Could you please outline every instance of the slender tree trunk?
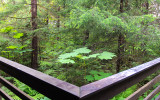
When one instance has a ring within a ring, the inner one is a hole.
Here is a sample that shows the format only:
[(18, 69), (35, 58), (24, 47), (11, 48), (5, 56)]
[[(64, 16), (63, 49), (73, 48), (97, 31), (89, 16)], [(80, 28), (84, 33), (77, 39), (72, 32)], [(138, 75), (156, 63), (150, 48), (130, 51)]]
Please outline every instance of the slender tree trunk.
[(48, 27), (49, 21), (49, 15), (47, 10), (47, 15), (46, 24)]
[[(60, 26), (60, 16), (58, 14), (57, 19), (57, 27), (59, 30)], [(57, 11), (59, 12), (60, 11), (60, 7), (58, 7)]]
[(31, 0), (31, 5), (32, 19), (32, 28), (33, 30), (37, 29), (37, 25), (36, 21), (37, 15), (37, 0)]
[[(118, 57), (117, 62), (116, 72), (118, 72), (116, 73), (120, 72), (120, 68), (123, 64), (123, 60), (124, 46), (124, 35), (120, 32), (121, 33), (117, 33), (119, 34), (118, 39), (118, 52), (117, 59)], [(123, 13), (123, 10), (124, 6), (123, 5), (124, 1), (122, 0), (120, 2), (120, 13)]]
[(85, 46), (89, 38), (89, 31), (88, 30), (85, 32), (85, 36), (83, 42), (84, 47)]
[[(22, 62), (25, 62), (25, 55), (23, 51), (22, 56)], [(22, 37), (22, 41), (21, 42), (23, 47), (24, 45), (24, 37)], [(21, 49), (24, 50), (24, 48)]]
[[(36, 35), (34, 35), (32, 39), (32, 50), (33, 48), (32, 55), (31, 64), (32, 68), (37, 69), (38, 67), (38, 36)], [(37, 0), (31, 0), (31, 5), (32, 19), (32, 28), (33, 30), (37, 29), (37, 25), (36, 21), (37, 15)]]
[(63, 8), (65, 9), (66, 5), (66, 0), (64, 0)]
[(145, 15), (146, 14), (150, 13), (149, 12), (149, 1), (147, 0), (145, 5), (146, 7)]
[(125, 0), (125, 8), (128, 12), (129, 8), (129, 1), (127, 0)]
[(125, 39), (123, 34), (121, 33), (120, 32), (118, 39), (118, 53), (117, 58), (118, 56), (117, 62), (117, 66), (116, 71), (117, 73), (120, 72), (120, 69), (123, 64), (123, 60), (124, 48), (124, 39)]
[[(49, 10), (47, 8), (47, 15), (46, 24), (48, 28), (49, 20)], [(46, 0), (49, 5), (50, 1), (51, 0)]]
[(125, 1), (121, 0), (120, 1), (120, 12), (123, 13), (123, 2)]

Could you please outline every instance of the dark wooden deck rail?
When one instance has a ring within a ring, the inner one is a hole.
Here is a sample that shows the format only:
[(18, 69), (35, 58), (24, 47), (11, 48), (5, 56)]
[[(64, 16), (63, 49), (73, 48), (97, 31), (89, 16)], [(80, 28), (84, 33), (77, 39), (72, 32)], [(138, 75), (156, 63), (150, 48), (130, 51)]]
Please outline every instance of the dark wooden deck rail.
[[(69, 83), (65, 82), (45, 74), (17, 63), (2, 57), (0, 57), (0, 70), (1, 70), (7, 73), (16, 78), (22, 82), (28, 85), (39, 92), (52, 99), (53, 100), (107, 100), (113, 97), (128, 88), (142, 80), (146, 77), (159, 70), (160, 68), (160, 58), (154, 60), (138, 66), (132, 68), (127, 70), (111, 76), (95, 82), (85, 85), (81, 87), (78, 87)], [(0, 76), (0, 83), (1, 83), (7, 87), (21, 98), (24, 100), (32, 100), (32, 98), (31, 98), (4, 79)], [(13, 100), (5, 93), (0, 88), (0, 95), (7, 100)]]

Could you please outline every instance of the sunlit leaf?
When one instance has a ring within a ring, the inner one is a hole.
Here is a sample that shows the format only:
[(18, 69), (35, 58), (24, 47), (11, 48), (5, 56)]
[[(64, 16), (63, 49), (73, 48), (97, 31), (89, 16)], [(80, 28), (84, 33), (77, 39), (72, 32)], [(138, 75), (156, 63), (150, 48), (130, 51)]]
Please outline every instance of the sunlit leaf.
[(12, 51), (10, 51), (0, 51), (3, 53), (8, 53)]
[(12, 49), (16, 49), (18, 47), (16, 46), (9, 46), (5, 48)]
[(75, 63), (73, 60), (69, 59), (59, 59), (58, 61), (64, 64), (73, 63)]
[(71, 52), (73, 53), (68, 53), (62, 54), (57, 58), (62, 59), (64, 59), (72, 57), (75, 57), (79, 54), (75, 52)]
[(23, 33), (17, 33), (12, 37), (19, 39), (17, 38), (21, 38), (23, 35)]
[(89, 59), (89, 57), (85, 56), (83, 56), (82, 59)]
[(113, 59), (111, 58), (117, 56), (113, 53), (105, 51), (106, 52), (101, 53), (100, 56), (97, 57), (102, 60), (104, 59), (106, 60), (109, 59)]
[(85, 48), (81, 48), (74, 50), (73, 51), (77, 53), (90, 53), (92, 51), (89, 49), (86, 48), (88, 47), (83, 47)]
[(98, 54), (94, 54), (87, 56), (83, 56), (82, 59), (83, 59), (96, 58), (99, 54), (100, 56), (99, 52)]
[(89, 55), (89, 58), (94, 58), (100, 55), (98, 52), (97, 54), (95, 54)]

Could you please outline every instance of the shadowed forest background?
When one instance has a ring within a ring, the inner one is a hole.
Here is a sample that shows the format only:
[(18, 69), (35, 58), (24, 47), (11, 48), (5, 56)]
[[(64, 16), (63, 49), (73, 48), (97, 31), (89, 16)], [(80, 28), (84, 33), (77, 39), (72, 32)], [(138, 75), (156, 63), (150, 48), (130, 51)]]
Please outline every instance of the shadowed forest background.
[[(80, 86), (99, 80), (112, 75), (154, 59), (160, 57), (160, 0), (0, 0), (0, 56), (4, 57), (22, 64), (40, 71), (54, 77), (71, 83)], [(10, 81), (15, 85), (37, 100), (49, 100), (48, 98), (20, 82), (16, 79), (1, 71), (0, 74)], [(148, 77), (143, 81), (133, 86), (111, 100), (122, 100), (131, 94), (137, 89), (149, 81), (159, 73), (154, 73), (152, 76)], [(5, 87), (1, 87), (16, 100), (21, 100)], [(148, 91), (138, 99), (141, 100), (152, 91)]]

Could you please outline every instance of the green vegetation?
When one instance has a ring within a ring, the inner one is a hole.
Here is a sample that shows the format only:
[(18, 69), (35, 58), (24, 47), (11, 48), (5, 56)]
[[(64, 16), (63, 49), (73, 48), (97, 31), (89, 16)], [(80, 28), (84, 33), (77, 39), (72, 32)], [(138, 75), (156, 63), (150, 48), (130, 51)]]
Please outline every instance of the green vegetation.
[[(102, 79), (122, 71), (151, 60), (160, 56), (160, 28), (159, 23), (160, 23), (158, 6), (160, 2), (159, 0), (37, 0), (38, 5), (31, 4), (33, 0), (0, 0), (0, 56), (7, 58), (22, 64), (40, 71), (49, 75), (68, 82), (80, 86)], [(0, 74), (22, 90), (37, 100), (48, 100), (48, 98), (15, 79), (9, 76), (5, 72), (0, 72)], [(114, 97), (112, 100), (122, 100), (131, 94), (159, 73), (156, 73), (150, 77), (126, 90), (126, 91)], [(1, 87), (16, 100), (20, 99), (6, 88)], [(140, 99), (142, 99), (152, 91), (145, 93)], [(35, 10), (31, 9), (32, 6)]]

